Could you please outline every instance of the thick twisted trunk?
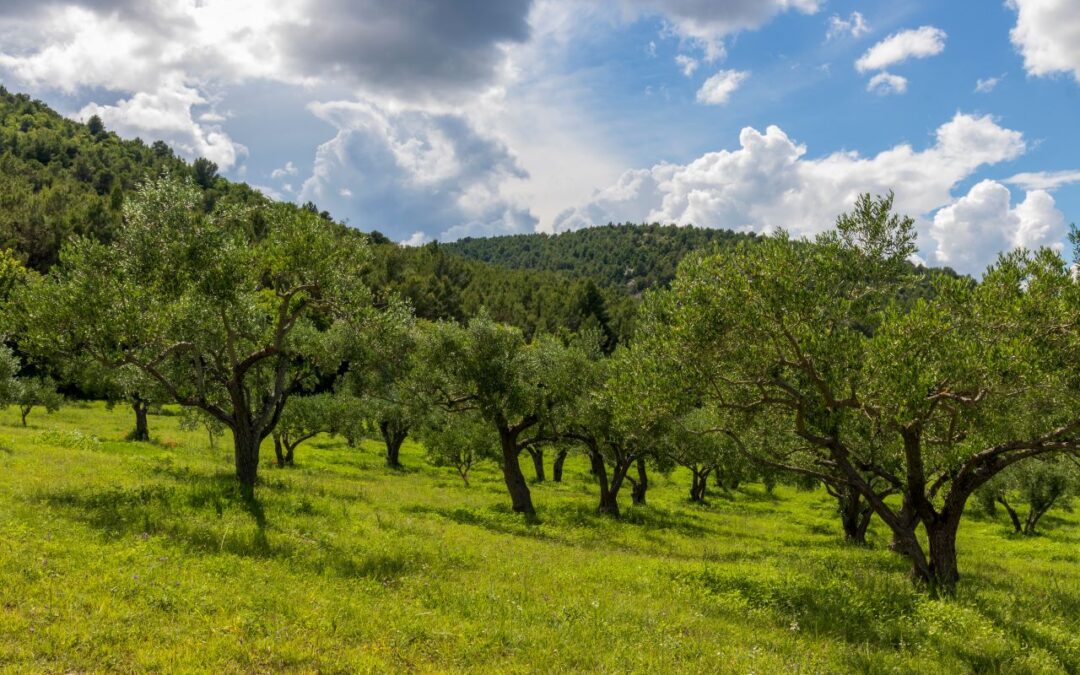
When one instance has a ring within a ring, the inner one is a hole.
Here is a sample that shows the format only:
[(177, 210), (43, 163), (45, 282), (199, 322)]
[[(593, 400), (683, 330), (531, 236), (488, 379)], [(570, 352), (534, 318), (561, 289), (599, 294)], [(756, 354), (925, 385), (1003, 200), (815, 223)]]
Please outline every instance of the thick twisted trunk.
[(1031, 536), (1036, 534), (1036, 528), (1037, 524), (1043, 515), (1048, 512), (1055, 502), (1057, 498), (1054, 498), (1045, 503), (1031, 506), (1022, 532), (1026, 535)]
[(929, 567), (926, 581), (934, 591), (950, 594), (954, 591), (959, 578), (957, 559), (956, 538), (959, 522), (959, 516), (950, 514), (931, 524), (925, 523), (929, 548)]
[(691, 468), (692, 474), (692, 484), (690, 490), (690, 501), (695, 502), (704, 502), (707, 491), (708, 476), (712, 473), (712, 468), (701, 469)]
[(509, 429), (500, 429), (500, 439), (502, 454), (502, 468), (505, 484), (511, 498), (513, 511), (530, 515), (535, 515), (535, 510), (531, 498), (531, 493), (520, 467), (519, 460), (520, 450), (517, 445), (515, 436)]
[(273, 439), (276, 462), (278, 468), (284, 468), (286, 461), (283, 443), (280, 434), (275, 433), (272, 437)]
[(1004, 496), (999, 495), (995, 500), (1004, 507), (1009, 516), (1015, 531), (1018, 534), (1022, 533), (1024, 529), (1019, 516), (1015, 509), (1008, 502)]
[(620, 510), (618, 502), (618, 495), (629, 468), (629, 463), (617, 463), (613, 468), (610, 482), (608, 476), (607, 467), (601, 454), (594, 449), (589, 454), (598, 483), (600, 494), (598, 513), (616, 518), (620, 516)]
[(151, 439), (148, 428), (148, 403), (140, 398), (135, 398), (132, 402), (132, 407), (135, 414), (136, 422), (135, 428), (132, 434), (132, 440), (136, 441), (147, 442)]
[(400, 449), (407, 437), (407, 431), (400, 429), (386, 421), (380, 422), (380, 431), (386, 447), (386, 463), (387, 467), (397, 469), (402, 467), (400, 460)]
[(873, 514), (873, 510), (857, 489), (849, 485), (843, 485), (837, 489), (835, 494), (838, 502), (838, 506), (846, 541), (853, 543), (866, 544), (866, 533)]
[(562, 482), (564, 463), (568, 454), (567, 450), (563, 449), (558, 452), (553, 463), (553, 482)]
[(248, 490), (253, 489), (257, 479), (260, 446), (262, 438), (251, 427), (249, 423), (241, 423), (234, 426), (233, 430), (234, 442), (234, 456), (237, 479), (244, 488)]

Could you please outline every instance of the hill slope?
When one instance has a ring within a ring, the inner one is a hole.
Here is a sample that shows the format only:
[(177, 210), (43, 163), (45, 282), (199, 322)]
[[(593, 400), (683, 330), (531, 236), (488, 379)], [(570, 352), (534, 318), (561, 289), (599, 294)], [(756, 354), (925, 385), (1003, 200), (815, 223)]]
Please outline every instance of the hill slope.
[(538, 233), (486, 238), (468, 238), (444, 245), (446, 250), (463, 257), (515, 269), (566, 271), (576, 276), (590, 278), (599, 284), (623, 288), (635, 294), (654, 286), (668, 284), (674, 277), (678, 262), (690, 252), (716, 245), (729, 245), (755, 236), (721, 229), (709, 229), (689, 226), (652, 224), (614, 224), (551, 235)]
[[(146, 179), (166, 174), (191, 177), (203, 190), (207, 212), (220, 203), (265, 204), (270, 200), (244, 183), (235, 183), (217, 175), (217, 167), (203, 159), (188, 164), (160, 140), (148, 145), (139, 139), (125, 140), (106, 130), (96, 119), (85, 125), (63, 117), (43, 103), (0, 87), (0, 248), (11, 249), (29, 267), (43, 272), (56, 263), (63, 240), (75, 234), (108, 241), (121, 216), (125, 195)], [(382, 294), (397, 293), (410, 300), (421, 318), (462, 320), (486, 308), (494, 319), (520, 327), (527, 335), (564, 329), (575, 330), (592, 316), (618, 337), (628, 333), (634, 304), (625, 293), (602, 290), (603, 307), (588, 306), (589, 288), (578, 278), (562, 272), (543, 270), (513, 270), (446, 255), (438, 245), (417, 249), (403, 248), (374, 233), (370, 238), (376, 253), (370, 280)], [(343, 233), (367, 237), (342, 225)], [(319, 211), (314, 203), (299, 207)]]
[(340, 439), (321, 436), (298, 449), (296, 470), (267, 470), (256, 501), (245, 501), (224, 467), (230, 447), (209, 448), (204, 433), (180, 430), (175, 414), (151, 417), (156, 444), (123, 442), (130, 423), (126, 413), (97, 404), (34, 417), (30, 428), (21, 428), (16, 410), (0, 411), (0, 609), (0, 670), (24, 672), (155, 671), (267, 672), (1075, 672), (1080, 666), (1080, 577), (1077, 514), (1061, 511), (1038, 538), (1011, 538), (1004, 513), (996, 520), (971, 518), (961, 529), (967, 589), (952, 601), (933, 601), (909, 584), (903, 560), (888, 550), (888, 533), (876, 522), (871, 530), (872, 547), (844, 545), (832, 500), (822, 491), (800, 492), (781, 486), (770, 496), (758, 484), (711, 496), (708, 506), (687, 503), (688, 473), (651, 476), (648, 507), (629, 507), (618, 522), (594, 513), (595, 486), (584, 455), (571, 455), (563, 483), (534, 484), (540, 522), (527, 523), (507, 508), (501, 475), (493, 461), (475, 468), (467, 488), (451, 469), (430, 467), (414, 443), (403, 448), (404, 472), (386, 468), (374, 447), (350, 448)]
[(42, 271), (56, 262), (61, 243), (70, 235), (86, 235), (107, 241), (119, 218), (125, 194), (146, 178), (167, 173), (178, 176), (190, 176), (204, 188), (207, 209), (223, 198), (245, 203), (264, 200), (260, 194), (244, 184), (232, 183), (217, 176), (217, 167), (204, 159), (189, 165), (160, 140), (149, 145), (138, 139), (124, 140), (104, 129), (96, 119), (89, 126), (62, 117), (43, 103), (0, 87), (0, 247), (14, 250), (29, 267)]

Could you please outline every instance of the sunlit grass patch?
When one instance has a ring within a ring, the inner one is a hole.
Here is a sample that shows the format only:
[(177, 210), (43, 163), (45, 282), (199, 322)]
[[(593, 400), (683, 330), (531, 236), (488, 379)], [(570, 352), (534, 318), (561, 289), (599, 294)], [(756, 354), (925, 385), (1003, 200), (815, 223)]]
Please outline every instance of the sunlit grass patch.
[(869, 548), (844, 544), (832, 504), (824, 494), (779, 487), (772, 496), (755, 484), (696, 506), (687, 502), (688, 475), (652, 475), (647, 507), (630, 506), (627, 494), (619, 521), (595, 514), (596, 495), (581, 457), (570, 458), (564, 484), (533, 484), (536, 520), (511, 513), (497, 468), (480, 466), (466, 488), (451, 470), (426, 466), (422, 448), (410, 442), (403, 449), (404, 472), (386, 469), (377, 443), (350, 450), (341, 439), (322, 437), (300, 447), (292, 470), (263, 465), (255, 499), (247, 499), (232, 478), (227, 438), (212, 450), (201, 433), (180, 431), (176, 415), (150, 415), (151, 437), (176, 439), (177, 444), (123, 442), (131, 424), (127, 410), (93, 405), (66, 409), (23, 430), (14, 411), (0, 412), (0, 493), (0, 668), (27, 672), (186, 670), (225, 672), (315, 671), (654, 672), (1066, 672), (1080, 668), (1080, 533), (1074, 513), (1060, 513), (1039, 538), (1010, 538), (1002, 522), (972, 517), (961, 528), (962, 587), (954, 600), (932, 600), (909, 585), (905, 562), (887, 550), (887, 533), (876, 527)]

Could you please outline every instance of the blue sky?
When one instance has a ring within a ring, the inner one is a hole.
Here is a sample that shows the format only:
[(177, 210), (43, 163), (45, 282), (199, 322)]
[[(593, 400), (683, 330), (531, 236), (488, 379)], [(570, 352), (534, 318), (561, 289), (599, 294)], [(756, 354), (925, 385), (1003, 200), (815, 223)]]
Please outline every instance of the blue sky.
[(342, 220), (410, 242), (537, 230), (550, 232), (617, 221), (652, 220), (761, 231), (784, 227), (807, 237), (827, 228), (860, 192), (896, 191), (898, 207), (918, 219), (921, 259), (976, 274), (1001, 250), (1020, 245), (1066, 247), (1067, 224), (1080, 218), (1080, 0), (857, 2), (812, 0), (13, 0), (0, 7), (0, 80), (11, 89), (30, 92), (77, 120), (98, 113), (118, 134), (169, 141), (182, 155), (214, 158), (228, 177), (246, 181), (279, 199), (316, 202)]

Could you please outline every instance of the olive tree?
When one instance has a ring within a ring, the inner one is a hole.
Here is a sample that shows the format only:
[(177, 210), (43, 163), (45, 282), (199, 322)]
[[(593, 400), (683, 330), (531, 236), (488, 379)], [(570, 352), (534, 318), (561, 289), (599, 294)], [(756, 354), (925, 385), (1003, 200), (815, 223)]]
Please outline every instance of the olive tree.
[(289, 398), (283, 410), (278, 424), (272, 433), (276, 460), (279, 468), (294, 465), (295, 451), (299, 445), (321, 433), (333, 434), (339, 432), (345, 419), (344, 413), (347, 409), (347, 404), (338, 396), (328, 393), (295, 395)]
[(160, 387), (134, 367), (110, 368), (91, 358), (72, 358), (55, 365), (61, 370), (62, 381), (76, 384), (83, 393), (97, 399), (104, 400), (110, 410), (121, 402), (130, 406), (136, 420), (133, 429), (127, 436), (128, 440), (145, 442), (150, 440), (149, 415), (151, 407), (170, 400)]
[[(993, 514), (998, 504), (1004, 508), (1016, 533), (1031, 536), (1036, 534), (1039, 521), (1055, 506), (1068, 508), (1070, 499), (1075, 493), (1080, 482), (1080, 473), (1075, 456), (1065, 455), (1041, 458), (1011, 466), (986, 484), (979, 493), (986, 511)], [(1027, 513), (1023, 518), (1018, 508), (1021, 504), (1027, 507)]]
[(161, 387), (175, 403), (200, 409), (232, 431), (236, 477), (247, 490), (256, 483), (260, 444), (275, 429), (289, 395), (313, 375), (335, 372), (341, 362), (342, 335), (356, 331), (369, 304), (369, 291), (360, 279), (369, 254), (363, 240), (326, 220), (288, 205), (264, 205), (245, 211), (230, 209), (204, 214), (201, 193), (192, 183), (166, 178), (146, 182), (125, 204), (123, 221), (109, 246), (82, 237), (69, 241), (62, 250), (60, 263), (45, 277), (16, 292), (22, 330), (19, 343), (30, 352), (67, 356), (88, 355), (108, 367), (132, 367)]
[(59, 410), (63, 403), (63, 397), (57, 390), (56, 381), (46, 376), (21, 378), (17, 380), (14, 401), (20, 412), (22, 426), (27, 426), (27, 418), (35, 407), (42, 407), (49, 413)]
[(481, 461), (498, 459), (500, 453), (499, 438), (481, 416), (475, 412), (456, 414), (443, 412), (431, 416), (427, 422), (420, 427), (420, 439), (424, 446), (428, 461), (435, 467), (453, 467), (467, 488), (469, 485), (469, 474), (472, 468)]
[(413, 426), (427, 414), (416, 371), (424, 365), (417, 362), (418, 334), (426, 327), (416, 322), (409, 309), (393, 302), (365, 334), (354, 336), (348, 351), (349, 369), (342, 381), (341, 389), (357, 399), (355, 409), (365, 419), (352, 421), (359, 427), (369, 426), (374, 428), (385, 447), (386, 465), (391, 468), (401, 468), (400, 449)]
[[(794, 241), (782, 233), (684, 264), (671, 292), (667, 338), (700, 394), (718, 408), (750, 415), (767, 415), (802, 440), (799, 462), (769, 453), (769, 444), (758, 444), (758, 452), (773, 464), (827, 481), (840, 481), (856, 490), (893, 533), (893, 548), (910, 560), (913, 577), (943, 591), (953, 589), (959, 577), (955, 537), (969, 496), (989, 479), (1017, 461), (1074, 448), (1080, 443), (1080, 388), (1075, 370), (1078, 316), (1077, 285), (1067, 264), (1052, 251), (1011, 253), (986, 272), (981, 283), (938, 275), (930, 298), (897, 300), (914, 246), (913, 221), (891, 214), (891, 197), (875, 200), (863, 196), (852, 214), (838, 218), (837, 227), (811, 243)], [(887, 483), (901, 498), (887, 501), (868, 476)], [(916, 533), (921, 526), (927, 535), (925, 548)], [(727, 434), (738, 442), (740, 432), (732, 427)]]
[(577, 375), (586, 357), (551, 337), (542, 337), (529, 344), (518, 329), (499, 324), (482, 315), (473, 319), (464, 327), (449, 323), (440, 323), (424, 334), (419, 349), (425, 393), (431, 403), (451, 412), (478, 414), (499, 438), (501, 469), (514, 511), (531, 515), (535, 514), (530, 491), (520, 467), (520, 455), (533, 445), (554, 440), (550, 425), (577, 396), (581, 384)]
[(21, 368), (21, 362), (8, 345), (0, 344), (0, 405), (5, 407), (16, 402), (20, 391), (20, 383), (17, 376)]

